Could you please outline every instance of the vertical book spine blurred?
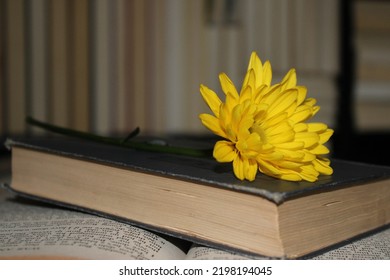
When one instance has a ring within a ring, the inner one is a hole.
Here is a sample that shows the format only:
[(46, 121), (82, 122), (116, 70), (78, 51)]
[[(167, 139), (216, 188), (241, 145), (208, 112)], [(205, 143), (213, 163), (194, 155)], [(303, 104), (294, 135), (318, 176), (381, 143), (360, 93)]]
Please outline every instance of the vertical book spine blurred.
[(25, 126), (24, 122), (26, 103), (25, 84), (26, 86), (25, 75), (25, 14), (25, 1), (21, 0), (6, 0), (6, 30), (5, 43), (7, 50), (7, 54), (5, 58), (5, 74), (7, 96), (5, 100), (6, 104), (6, 123), (5, 125), (8, 133), (13, 134), (20, 134), (24, 132)]
[(71, 53), (70, 78), (71, 92), (70, 90), (71, 101), (71, 105), (68, 110), (71, 115), (71, 126), (79, 130), (88, 131), (90, 127), (90, 104), (89, 100), (90, 96), (90, 90), (89, 85), (90, 81), (89, 58), (89, 50), (91, 46), (89, 40), (89, 19), (90, 15), (89, 11), (88, 0), (72, 0), (71, 5), (71, 23), (70, 21), (71, 37), (70, 47)]

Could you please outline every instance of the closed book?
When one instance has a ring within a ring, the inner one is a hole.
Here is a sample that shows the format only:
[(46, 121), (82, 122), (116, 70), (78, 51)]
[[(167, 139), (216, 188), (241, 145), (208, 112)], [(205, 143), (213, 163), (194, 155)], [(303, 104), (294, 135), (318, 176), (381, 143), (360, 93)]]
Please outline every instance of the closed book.
[(230, 164), (222, 164), (209, 157), (194, 157), (138, 150), (65, 138), (25, 139), (7, 139), (6, 145), (12, 149), (12, 180), (8, 188), (20, 194), (114, 219), (201, 244), (232, 251), (278, 258), (297, 258), (384, 226), (390, 222), (390, 168), (332, 159), (334, 174), (330, 176), (321, 176), (316, 183), (283, 181), (259, 174), (254, 182), (242, 181), (235, 178)]

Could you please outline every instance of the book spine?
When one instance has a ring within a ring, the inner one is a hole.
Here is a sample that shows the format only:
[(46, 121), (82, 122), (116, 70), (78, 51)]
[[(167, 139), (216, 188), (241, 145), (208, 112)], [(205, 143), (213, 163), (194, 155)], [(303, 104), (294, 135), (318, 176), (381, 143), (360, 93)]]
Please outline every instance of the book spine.
[(117, 43), (115, 51), (117, 54), (117, 62), (116, 66), (117, 76), (117, 109), (117, 117), (116, 121), (117, 123), (116, 127), (118, 132), (123, 132), (127, 131), (126, 124), (126, 111), (127, 107), (126, 88), (126, 79), (130, 78), (126, 76), (126, 59), (127, 37), (126, 31), (128, 27), (127, 25), (126, 18), (128, 12), (126, 2), (130, 2), (125, 0), (118, 0), (117, 5), (116, 17), (117, 33)]
[(89, 81), (90, 83), (89, 60), (88, 52), (90, 47), (89, 40), (88, 27), (90, 14), (89, 11), (88, 0), (71, 0), (70, 14), (72, 15), (72, 19), (70, 23), (71, 36), (70, 49), (71, 53), (70, 58), (71, 63), (69, 72), (70, 76), (70, 89), (71, 107), (67, 109), (71, 115), (71, 126), (79, 130), (88, 131), (90, 127), (90, 101), (89, 103), (90, 94)]
[[(137, 107), (135, 94), (135, 73), (137, 70), (135, 66), (135, 45), (139, 43), (135, 41), (135, 15), (137, 12), (135, 8), (135, 0), (123, 1), (123, 10), (121, 12), (123, 20), (122, 34), (124, 34), (123, 58), (123, 62), (119, 62), (123, 70), (122, 80), (123, 88), (123, 101), (119, 105), (123, 114), (123, 120), (124, 132), (132, 131), (138, 124), (137, 124), (135, 108)], [(156, 1), (159, 3), (162, 1)]]
[[(158, 11), (156, 9), (154, 0), (145, 0), (144, 3), (143, 15), (144, 29), (144, 50), (143, 57), (145, 66), (143, 69), (144, 73), (143, 74), (145, 88), (144, 89), (145, 92), (144, 97), (144, 110), (145, 126), (150, 130), (155, 131), (157, 127), (156, 128), (155, 122), (159, 117), (156, 113), (156, 109), (160, 105), (155, 101), (160, 92), (157, 89), (155, 81), (158, 74), (156, 69), (157, 63), (156, 64), (157, 56), (156, 58), (157, 27), (155, 23), (156, 21)], [(149, 112), (146, 115), (145, 112)], [(152, 81), (154, 82), (147, 82)]]
[[(44, 121), (48, 121), (48, 110), (49, 106), (48, 101), (48, 78), (47, 80), (48, 73), (47, 69), (48, 63), (48, 59), (47, 55), (48, 49), (48, 24), (47, 20), (48, 6), (46, 0), (38, 0), (33, 2), (29, 1), (27, 3), (28, 12), (27, 21), (28, 21), (27, 28), (27, 49), (28, 53), (27, 60), (27, 95), (29, 98), (29, 105), (27, 110), (27, 114)], [(42, 129), (36, 129), (32, 128), (33, 133), (42, 133)]]
[(107, 133), (110, 129), (110, 121), (109, 123), (110, 112), (109, 73), (109, 31), (109, 16), (108, 12), (109, 2), (105, 0), (98, 0), (91, 3), (92, 7), (91, 6), (93, 17), (92, 22), (92, 44), (94, 45), (92, 57), (92, 101), (94, 105), (92, 114), (93, 122), (92, 130), (102, 134)]
[[(154, 96), (155, 100), (155, 104), (164, 104), (165, 100), (165, 90), (161, 90), (166, 88), (166, 77), (162, 73), (166, 73), (166, 60), (164, 59), (166, 51), (168, 47), (166, 40), (167, 20), (166, 22), (167, 16), (165, 12), (165, 8), (166, 4), (164, 1), (157, 1), (155, 8), (155, 13), (156, 17), (154, 22), (156, 46), (155, 49), (155, 56), (156, 60), (155, 63), (156, 67), (155, 84), (155, 90), (157, 91)], [(165, 106), (159, 106), (155, 105), (154, 108), (155, 114), (153, 118), (154, 124), (154, 128), (157, 133), (163, 133), (167, 124), (167, 119), (160, 116), (165, 116), (167, 109)]]
[[(188, 131), (196, 132), (200, 130), (199, 123), (199, 119), (198, 115), (203, 111), (202, 102), (199, 91), (199, 86), (201, 82), (202, 66), (203, 66), (202, 59), (202, 52), (194, 52), (194, 55), (186, 55), (189, 63), (192, 67), (189, 67), (186, 81), (188, 94), (187, 100), (187, 105), (189, 117), (187, 122), (188, 126), (187, 127)], [(202, 35), (202, 29), (204, 22), (202, 5), (202, 1), (189, 1), (187, 11), (189, 11), (186, 17), (189, 22), (187, 27), (188, 31), (186, 35), (186, 42), (188, 42), (188, 49), (194, 48), (195, 49), (201, 49), (202, 44), (199, 40)]]
[(70, 84), (69, 76), (70, 58), (70, 33), (69, 22), (70, 16), (69, 1), (63, 0), (59, 0), (57, 1), (49, 1), (49, 45), (50, 43), (49, 52), (49, 92), (50, 96), (49, 115), (52, 122), (58, 125), (69, 126), (70, 122), (70, 114), (69, 110), (70, 106), (70, 96), (69, 92)]
[(145, 77), (146, 71), (152, 71), (145, 63), (145, 59), (147, 44), (148, 35), (146, 32), (145, 19), (144, 17), (146, 12), (146, 2), (143, 0), (134, 0), (134, 35), (134, 59), (132, 64), (134, 77), (134, 92), (132, 93), (134, 96), (134, 105), (132, 108), (134, 111), (134, 119), (136, 126), (147, 129), (146, 125), (148, 116), (151, 104), (146, 104), (146, 95), (151, 93), (146, 93), (146, 80), (149, 84), (154, 82), (152, 78)]
[(4, 137), (2, 136), (5, 135), (5, 119), (6, 115), (5, 106), (5, 92), (6, 94), (5, 85), (5, 65), (6, 49), (5, 45), (6, 41), (5, 39), (6, 29), (6, 15), (5, 11), (6, 11), (5, 1), (0, 0), (0, 137)]
[(12, 134), (20, 134), (24, 132), (25, 128), (24, 120), (26, 112), (26, 99), (25, 88), (26, 84), (25, 73), (25, 8), (25, 2), (22, 0), (5, 0), (6, 25), (5, 36), (6, 55), (4, 59), (5, 61), (5, 76), (6, 84), (5, 113), (6, 111), (5, 126), (6, 132)]

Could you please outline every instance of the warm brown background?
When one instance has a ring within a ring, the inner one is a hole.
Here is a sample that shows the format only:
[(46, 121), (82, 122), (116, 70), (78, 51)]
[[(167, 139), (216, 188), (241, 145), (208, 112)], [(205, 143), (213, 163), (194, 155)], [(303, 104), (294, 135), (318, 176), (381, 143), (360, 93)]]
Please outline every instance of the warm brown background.
[[(263, 61), (270, 60), (274, 71), (274, 82), (278, 82), (291, 67), (297, 69), (299, 83), (307, 86), (309, 96), (317, 98), (321, 109), (316, 119), (327, 123), (337, 130), (339, 115), (345, 112), (339, 108), (339, 98), (350, 94), (337, 86), (337, 78), (343, 75), (341, 50), (345, 14), (341, 13), (341, 0), (293, 0), (124, 0), (0, 0), (0, 135), (21, 134), (27, 131), (23, 118), (27, 115), (57, 124), (102, 134), (125, 133), (138, 126), (146, 133), (206, 133), (198, 119), (198, 114), (207, 110), (199, 94), (199, 84), (203, 83), (220, 92), (218, 74), (223, 71), (240, 87), (251, 51), (256, 50)], [(356, 80), (354, 84), (353, 116), (359, 131), (390, 130), (390, 82), (390, 1), (357, 1), (350, 1), (353, 17), (351, 39), (355, 53)]]

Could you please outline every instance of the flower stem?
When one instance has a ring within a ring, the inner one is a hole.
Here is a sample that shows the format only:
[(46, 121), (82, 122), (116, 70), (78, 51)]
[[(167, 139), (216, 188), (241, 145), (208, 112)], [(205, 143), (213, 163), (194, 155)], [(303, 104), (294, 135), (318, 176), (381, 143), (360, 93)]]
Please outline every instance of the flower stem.
[(130, 139), (137, 135), (140, 130), (138, 127), (133, 131), (124, 139), (109, 137), (102, 136), (90, 133), (62, 127), (51, 124), (45, 122), (39, 121), (31, 117), (26, 117), (26, 123), (35, 126), (39, 127), (48, 131), (63, 135), (74, 137), (95, 142), (136, 149), (147, 151), (156, 152), (166, 153), (189, 156), (196, 157), (203, 157), (210, 156), (212, 150), (206, 149), (197, 149), (184, 147), (166, 146), (155, 144), (143, 142), (130, 141)]

